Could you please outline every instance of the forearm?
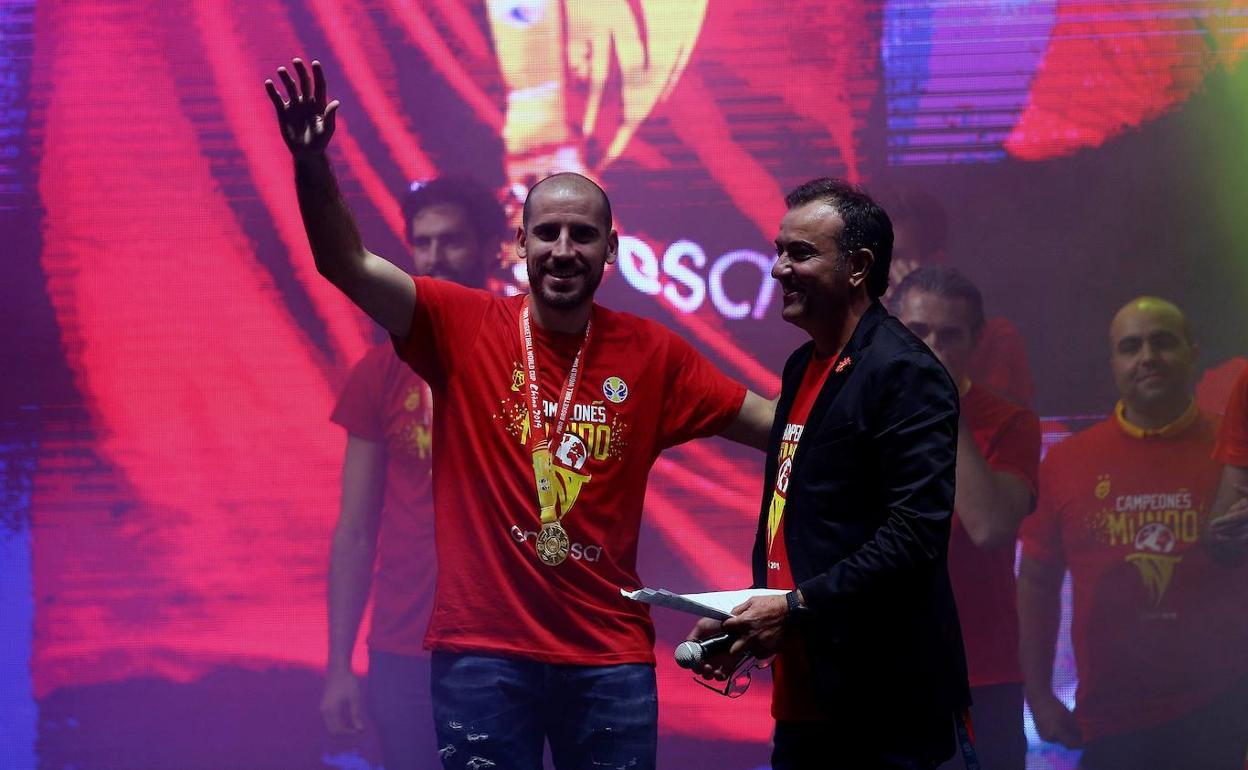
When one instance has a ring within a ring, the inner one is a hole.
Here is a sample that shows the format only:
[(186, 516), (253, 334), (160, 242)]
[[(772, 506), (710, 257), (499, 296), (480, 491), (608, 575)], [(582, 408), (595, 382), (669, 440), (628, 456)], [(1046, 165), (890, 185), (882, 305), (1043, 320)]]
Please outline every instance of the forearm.
[(296, 157), (295, 170), (297, 195), (305, 228), (318, 272), (343, 292), (346, 296), (392, 335), (403, 339), (409, 332), (416, 301), (414, 285), (406, 272), (364, 248), (356, 224), (340, 191), (328, 159), (324, 153)]
[(1020, 643), (1020, 658), (1026, 691), (1032, 699), (1051, 695), (1054, 658), (1060, 619), (1060, 593), (1064, 572), (1046, 565), (1039, 564), (1023, 557), (1017, 584)]
[(363, 264), (367, 254), (355, 222), (341, 193), (327, 155), (320, 153), (308, 156), (296, 156), (294, 161), (297, 198), (305, 229), (318, 272), (346, 292), (352, 277), (363, 272)]
[(751, 391), (747, 391), (737, 417), (720, 435), (729, 440), (764, 451), (766, 450), (775, 414), (776, 401), (766, 399)]
[(365, 532), (339, 529), (335, 533), (331, 550), (328, 596), (329, 644), (328, 664), (330, 668), (349, 669), (358, 632), (371, 585), (375, 548), (374, 540)]
[(957, 455), (955, 508), (961, 523), (976, 546), (983, 548), (993, 548), (1013, 543), (1019, 527), (1028, 510), (1031, 498), (1022, 481), (1011, 474), (995, 471), (974, 443), (969, 430), (965, 425), (960, 425)]

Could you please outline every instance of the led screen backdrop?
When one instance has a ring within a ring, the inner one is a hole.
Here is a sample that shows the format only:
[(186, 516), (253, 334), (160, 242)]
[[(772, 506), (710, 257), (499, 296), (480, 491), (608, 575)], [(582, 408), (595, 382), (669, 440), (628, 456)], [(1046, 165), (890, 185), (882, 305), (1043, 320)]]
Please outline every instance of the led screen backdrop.
[[(480, 178), (513, 207), (533, 179), (557, 169), (590, 173), (611, 192), (622, 237), (621, 260), (600, 291), (602, 302), (668, 323), (752, 389), (774, 395), (783, 358), (803, 337), (780, 321), (769, 256), (785, 190), (814, 175), (841, 175), (883, 191), (922, 190), (945, 207), (948, 258), (982, 284), (992, 313), (1010, 318), (1030, 352), (1038, 406), (1045, 414), (1097, 414), (1113, 404), (1102, 335), (1113, 309), (1136, 293), (1163, 293), (1191, 309), (1210, 365), (1242, 352), (1248, 272), (1242, 266), (1247, 80), (1240, 62), (1248, 45), (1246, 9), (1238, 2), (861, 2), (813, 0), (337, 0), (192, 0), (185, 2), (1, 2), (0, 94), (8, 340), (3, 378), (4, 568), (0, 631), (9, 660), (0, 689), (13, 761), (53, 767), (364, 767), (376, 749), (323, 737), (315, 710), (325, 652), (324, 579), (345, 438), (327, 419), (346, 371), (377, 338), (373, 325), (315, 274), (296, 207), (289, 162), (260, 83), (292, 55), (320, 58), (341, 107), (332, 158), (370, 248), (404, 263), (399, 193), (412, 181), (457, 172)], [(648, 495), (640, 574), (651, 584), (692, 591), (745, 585), (762, 458), (715, 439), (679, 448), (658, 461)], [(767, 682), (736, 703), (714, 698), (666, 663), (687, 622), (658, 615), (664, 757), (717, 757), (718, 767), (752, 767), (766, 760)], [(494, 278), (499, 292), (523, 288), (505, 263)]]

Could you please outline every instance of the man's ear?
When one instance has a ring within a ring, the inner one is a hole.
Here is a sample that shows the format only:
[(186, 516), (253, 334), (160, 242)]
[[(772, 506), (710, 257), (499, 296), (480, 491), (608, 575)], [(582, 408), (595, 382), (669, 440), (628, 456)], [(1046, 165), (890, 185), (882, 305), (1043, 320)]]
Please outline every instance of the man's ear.
[(846, 260), (849, 271), (849, 284), (855, 288), (865, 285), (868, 278), (875, 259), (873, 252), (869, 249), (864, 247), (855, 250), (846, 255)]
[(617, 231), (612, 228), (607, 237), (607, 245), (606, 264), (614, 264), (618, 256), (619, 240)]
[(515, 250), (518, 257), (522, 260), (527, 259), (527, 245), (525, 228), (519, 225), (516, 230), (515, 241)]

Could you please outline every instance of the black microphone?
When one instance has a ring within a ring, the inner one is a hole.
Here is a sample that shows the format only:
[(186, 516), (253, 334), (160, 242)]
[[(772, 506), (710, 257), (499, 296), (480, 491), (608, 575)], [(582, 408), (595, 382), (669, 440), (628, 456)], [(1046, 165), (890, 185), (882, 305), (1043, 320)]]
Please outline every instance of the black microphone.
[(692, 669), (702, 664), (711, 658), (728, 651), (737, 637), (736, 633), (729, 632), (701, 640), (688, 640), (676, 646), (674, 655), (677, 665), (686, 669)]

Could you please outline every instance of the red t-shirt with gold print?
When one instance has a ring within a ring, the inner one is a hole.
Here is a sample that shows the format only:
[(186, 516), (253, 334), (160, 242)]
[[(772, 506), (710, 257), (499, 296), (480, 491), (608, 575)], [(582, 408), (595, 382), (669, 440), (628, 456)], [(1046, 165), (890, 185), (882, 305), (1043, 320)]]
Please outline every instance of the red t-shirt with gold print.
[[(529, 423), (519, 319), (525, 296), (502, 298), (444, 281), (416, 277), (417, 307), (408, 339), (396, 341), (396, 349), (433, 390), (433, 486), (438, 574), (434, 606), (425, 643), (430, 649), (510, 655), (552, 663), (595, 665), (653, 661), (654, 630), (644, 605), (621, 597), (620, 588), (637, 588), (636, 555), (647, 473), (662, 449), (723, 431), (739, 413), (746, 389), (728, 378), (678, 336), (655, 322), (594, 306), (591, 338), (566, 431), (552, 449), (559, 508), (571, 544), (569, 558), (557, 567), (544, 566), (534, 551), (540, 523), (532, 458), (526, 447)], [(532, 324), (543, 409), (553, 416), (573, 359), (585, 336), (548, 332)]]
[(1121, 412), (1054, 447), (1041, 467), (1038, 509), (1022, 525), (1024, 558), (1070, 569), (1073, 587), (1072, 638), (1079, 680), (1075, 713), (1086, 740), (1143, 729), (1172, 721), (1208, 703), (1248, 670), (1248, 568), (1227, 568), (1214, 563), (1200, 542), (1221, 468), (1211, 457), (1217, 420), (1193, 407), (1179, 422), (1161, 431), (1145, 432), (1125, 422)]

